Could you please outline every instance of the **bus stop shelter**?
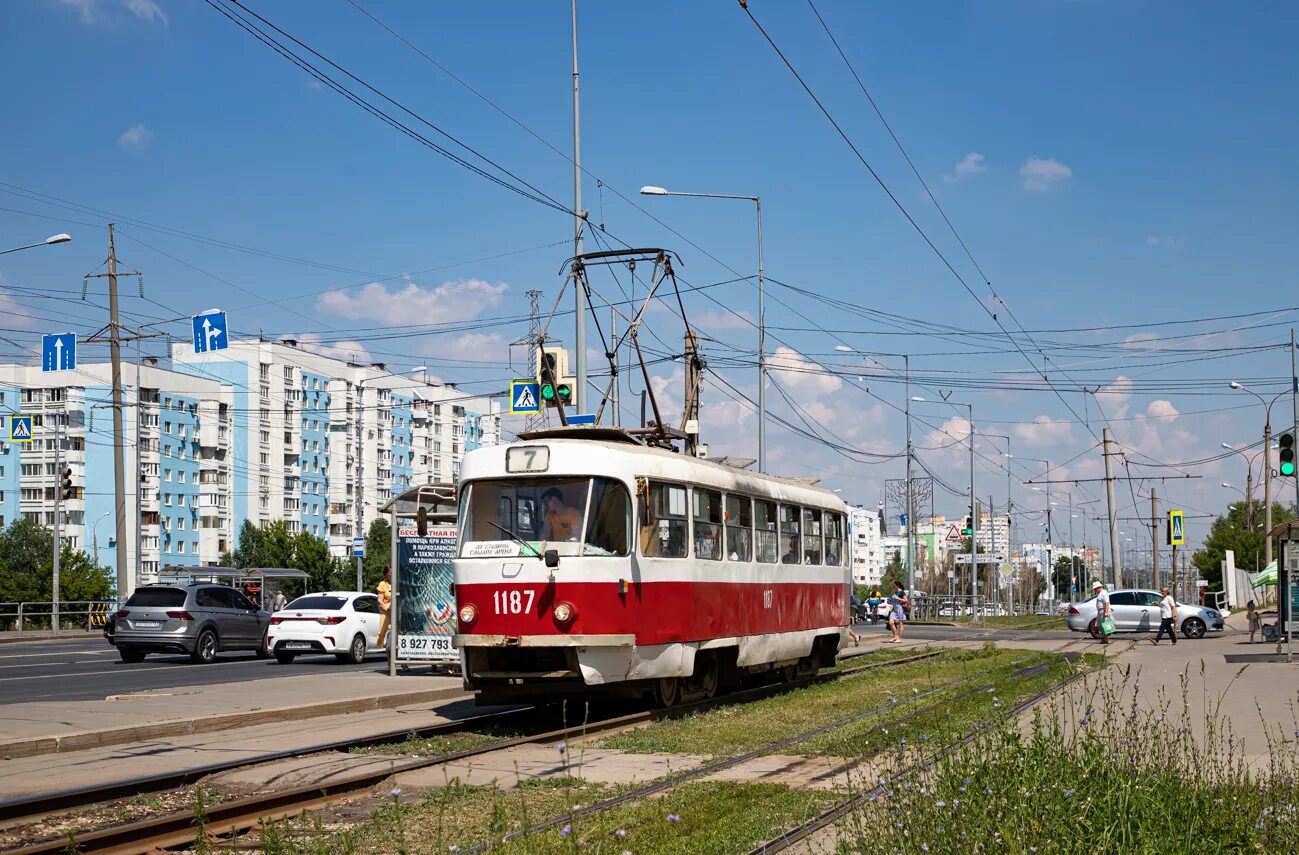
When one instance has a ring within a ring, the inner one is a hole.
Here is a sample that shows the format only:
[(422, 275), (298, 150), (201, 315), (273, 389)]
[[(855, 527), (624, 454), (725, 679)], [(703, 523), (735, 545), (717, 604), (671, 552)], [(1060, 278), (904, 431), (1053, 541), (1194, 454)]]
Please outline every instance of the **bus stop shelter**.
[(275, 593), (283, 589), (285, 583), (291, 580), (300, 581), (304, 590), (308, 575), (305, 571), (294, 568), (234, 568), (211, 565), (197, 565), (193, 566), (171, 565), (163, 568), (159, 574), (159, 583), (183, 585), (199, 582), (209, 582), (229, 585), (239, 590), (256, 604), (269, 611)]

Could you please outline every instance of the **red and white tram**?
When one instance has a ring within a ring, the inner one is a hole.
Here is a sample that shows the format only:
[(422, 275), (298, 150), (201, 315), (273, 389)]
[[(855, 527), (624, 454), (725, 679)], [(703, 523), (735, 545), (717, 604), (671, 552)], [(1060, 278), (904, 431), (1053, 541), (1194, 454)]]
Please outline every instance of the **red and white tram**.
[(619, 430), (587, 427), (536, 432), (515, 443), (475, 450), (463, 459), (460, 504), (460, 542), (454, 568), (460, 648), (466, 687), (477, 691), (479, 703), (548, 699), (607, 692), (648, 696), (668, 706), (686, 696), (709, 696), (748, 673), (775, 669), (786, 679), (833, 664), (849, 623), (849, 571), (844, 504), (834, 493), (807, 484), (756, 474), (642, 444)]

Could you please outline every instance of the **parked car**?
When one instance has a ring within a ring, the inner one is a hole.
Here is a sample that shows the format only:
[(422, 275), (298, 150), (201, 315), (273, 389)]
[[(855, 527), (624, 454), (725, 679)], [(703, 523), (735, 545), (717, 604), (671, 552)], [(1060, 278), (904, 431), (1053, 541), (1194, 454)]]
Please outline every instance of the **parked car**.
[[(1155, 632), (1160, 624), (1160, 601), (1163, 595), (1157, 591), (1145, 589), (1120, 589), (1109, 593), (1112, 617), (1117, 632)], [(1209, 607), (1177, 603), (1177, 628), (1188, 638), (1202, 638), (1208, 630), (1223, 631), (1224, 619), (1220, 612)], [(1090, 633), (1094, 637), (1100, 637), (1096, 600), (1092, 598), (1084, 602), (1069, 604), (1065, 620), (1071, 630)]]
[(270, 656), (264, 642), (270, 614), (259, 609), (240, 592), (229, 586), (207, 583), (194, 583), (187, 585), (154, 585), (137, 588), (115, 616), (112, 625), (112, 639), (123, 662), (141, 662), (148, 653), (185, 653), (196, 663), (211, 663), (219, 651), (253, 650), (260, 659)]
[(382, 642), (378, 637), (381, 614), (378, 597), (371, 593), (345, 592), (310, 593), (294, 600), (271, 616), (266, 636), (266, 646), (280, 664), (290, 664), (299, 654), (332, 653), (340, 661), (361, 664), (368, 653), (383, 652)]
[(868, 619), (868, 610), (866, 604), (855, 594), (850, 594), (851, 621), (853, 624), (864, 622)]

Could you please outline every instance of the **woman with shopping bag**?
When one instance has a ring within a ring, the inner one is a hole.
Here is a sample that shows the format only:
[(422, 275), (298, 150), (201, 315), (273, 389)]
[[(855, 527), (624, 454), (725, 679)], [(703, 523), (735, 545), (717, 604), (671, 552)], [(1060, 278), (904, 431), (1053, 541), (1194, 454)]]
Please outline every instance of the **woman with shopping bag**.
[(1110, 600), (1102, 582), (1098, 580), (1093, 583), (1093, 591), (1095, 595), (1097, 610), (1097, 618), (1101, 643), (1107, 646), (1109, 636), (1115, 632), (1115, 625), (1111, 615), (1111, 609)]

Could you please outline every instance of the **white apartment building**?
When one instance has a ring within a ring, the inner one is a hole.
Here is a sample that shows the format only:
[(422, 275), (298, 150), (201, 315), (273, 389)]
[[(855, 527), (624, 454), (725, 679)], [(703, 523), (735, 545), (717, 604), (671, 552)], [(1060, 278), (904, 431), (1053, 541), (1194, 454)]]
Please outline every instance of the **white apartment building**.
[(857, 506), (849, 506), (848, 512), (852, 550), (852, 578), (855, 583), (873, 586), (879, 586), (887, 564), (885, 560), (882, 537), (882, 518), (880, 509)]
[(232, 497), (235, 520), (249, 519), (258, 524), (274, 519), (286, 519), (292, 531), (303, 530), (327, 539), (334, 555), (347, 555), (353, 536), (364, 534), (387, 501), (413, 485), (456, 482), (464, 452), (500, 441), (500, 404), (490, 399), (466, 395), (453, 385), (431, 383), (417, 375), (390, 373), (383, 364), (361, 365), (305, 350), (289, 339), (274, 342), (250, 339), (232, 341), (228, 349), (196, 355), (188, 342), (172, 345), (173, 369), (228, 384), (234, 400), (232, 430), (235, 458), (248, 461), (247, 469), (234, 469)]
[[(234, 522), (231, 510), (231, 478), (236, 463), (231, 452), (230, 422), (232, 398), (229, 388), (217, 382), (162, 369), (151, 363), (141, 366), (138, 381), (134, 364), (123, 364), (125, 472), (128, 578), (154, 581), (161, 566), (214, 563), (230, 548)], [(52, 528), (62, 469), (71, 468), (75, 497), (61, 502), (62, 537), (74, 548), (85, 549), (116, 573), (116, 533), (110, 364), (83, 364), (73, 371), (43, 372), (36, 366), (0, 365), (0, 412), (33, 416), (32, 443), (0, 443), (0, 526), (22, 516)]]

